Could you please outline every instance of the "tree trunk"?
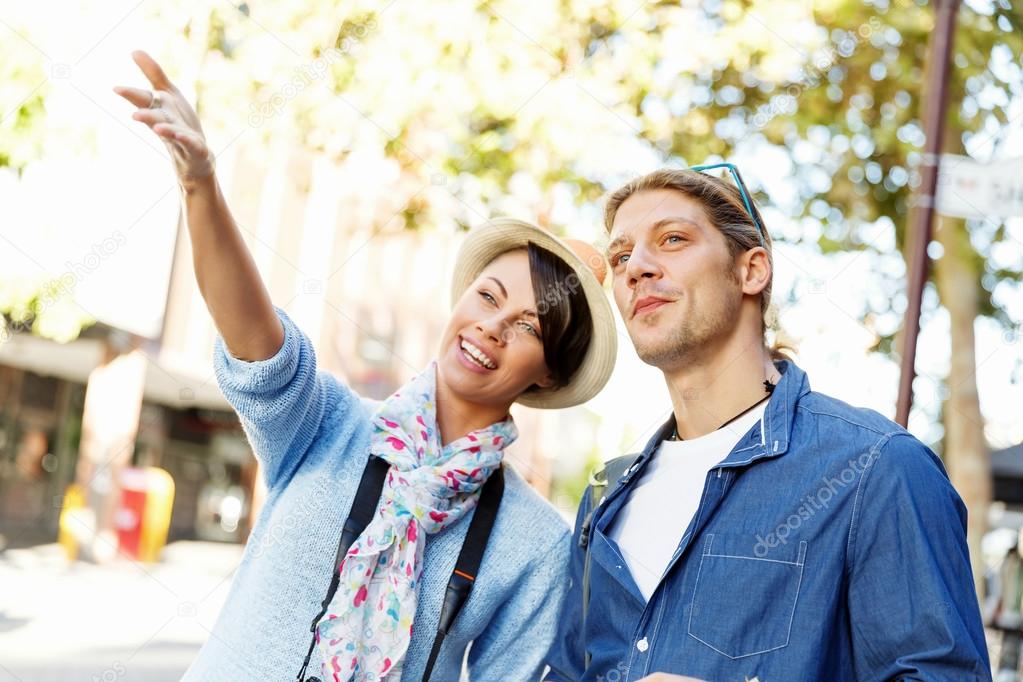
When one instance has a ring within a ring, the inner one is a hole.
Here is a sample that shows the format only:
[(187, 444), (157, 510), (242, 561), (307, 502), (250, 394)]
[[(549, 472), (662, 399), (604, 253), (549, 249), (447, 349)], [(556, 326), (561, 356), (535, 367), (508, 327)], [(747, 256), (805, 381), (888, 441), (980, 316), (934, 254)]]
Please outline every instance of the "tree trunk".
[[(993, 485), (989, 453), (987, 448), (976, 380), (976, 355), (974, 325), (979, 313), (980, 283), (979, 260), (971, 243), (964, 221), (934, 213), (934, 237), (941, 245), (945, 253), (934, 263), (933, 278), (941, 305), (948, 311), (950, 320), (950, 369), (945, 383), (947, 392), (942, 404), (941, 418), (944, 426), (943, 460), (952, 482), (968, 509), (967, 538), (975, 587), (979, 598), (984, 599), (984, 563), (981, 551), (981, 540), (986, 532)], [(947, 116), (941, 147), (943, 152), (963, 154), (962, 132), (955, 113), (965, 95), (963, 83), (953, 78), (948, 91)], [(908, 273), (909, 260), (906, 255), (912, 242), (913, 211), (922, 209), (915, 206), (910, 212), (902, 250)], [(929, 70), (936, 66), (927, 59), (921, 83), (928, 83)], [(926, 111), (921, 111), (921, 120), (926, 120)], [(902, 328), (897, 337), (901, 344)]]
[(987, 517), (992, 495), (992, 478), (989, 452), (987, 448), (976, 380), (976, 357), (974, 323), (978, 315), (981, 273), (976, 271), (976, 256), (963, 220), (939, 216), (936, 235), (945, 252), (935, 263), (935, 281), (941, 302), (948, 312), (950, 319), (950, 368), (947, 380), (947, 396), (943, 404), (944, 444), (944, 460), (953, 484), (968, 508), (968, 540), (975, 583), (979, 596), (983, 597), (983, 558), (981, 552), (981, 540), (987, 529)]

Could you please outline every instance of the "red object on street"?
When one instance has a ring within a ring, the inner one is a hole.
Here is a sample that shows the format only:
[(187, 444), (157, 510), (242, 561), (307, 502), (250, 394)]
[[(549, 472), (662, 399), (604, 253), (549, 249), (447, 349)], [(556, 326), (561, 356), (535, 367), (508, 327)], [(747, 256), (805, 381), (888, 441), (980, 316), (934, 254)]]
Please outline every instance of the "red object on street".
[(114, 517), (114, 525), (117, 534), (119, 550), (133, 559), (140, 560), (143, 520), (145, 512), (147, 493), (147, 478), (144, 469), (130, 467), (122, 470), (120, 479), (121, 495), (119, 504)]

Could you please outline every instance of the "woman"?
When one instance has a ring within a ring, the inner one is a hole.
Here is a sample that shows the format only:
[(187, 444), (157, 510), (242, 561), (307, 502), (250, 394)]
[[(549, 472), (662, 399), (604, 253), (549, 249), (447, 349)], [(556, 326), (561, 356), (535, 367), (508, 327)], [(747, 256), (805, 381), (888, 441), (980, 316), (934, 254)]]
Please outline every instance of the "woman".
[[(596, 277), (571, 248), (532, 225), (510, 220), (495, 221), (470, 233), (459, 254), (453, 285), (455, 304), (434, 361), (381, 405), (363, 400), (327, 373), (317, 371), (312, 345), (283, 310), (273, 305), (216, 182), (212, 160), (195, 112), (148, 54), (132, 53), (154, 90), (118, 87), (115, 91), (139, 108), (132, 117), (149, 125), (169, 146), (184, 193), (198, 284), (216, 325), (215, 368), (222, 391), (236, 409), (263, 470), (269, 492), (225, 604), (205, 645), (185, 676), (189, 680), (290, 679), (317, 671), (326, 680), (420, 680), (432, 658), (432, 680), (458, 680), (467, 648), (467, 667), (473, 680), (537, 680), (564, 593), (569, 530), (557, 513), (512, 471), (500, 467), (504, 449), (517, 435), (508, 411), (513, 402), (549, 409), (577, 404), (594, 395), (608, 379), (615, 353), (615, 333), (609, 304)], [(495, 472), (505, 485), (476, 577), (461, 573), (472, 593), (444, 637), (435, 637), (453, 571), (482, 494), (488, 501)], [(387, 471), (381, 492), (372, 494), (368, 522), (352, 531), (345, 525), (372, 462), (382, 461)], [(351, 546), (339, 545), (343, 525), (351, 536)]]

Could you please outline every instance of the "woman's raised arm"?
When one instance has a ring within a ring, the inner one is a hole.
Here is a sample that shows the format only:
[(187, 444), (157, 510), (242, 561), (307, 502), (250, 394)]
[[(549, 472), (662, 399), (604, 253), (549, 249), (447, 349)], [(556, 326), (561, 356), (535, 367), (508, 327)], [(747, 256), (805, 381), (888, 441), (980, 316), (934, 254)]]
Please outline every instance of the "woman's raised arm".
[(132, 56), (152, 86), (152, 90), (117, 86), (114, 91), (137, 107), (132, 118), (147, 124), (169, 148), (185, 199), (187, 223), (192, 243), (194, 269), (199, 289), (229, 352), (236, 358), (248, 361), (268, 359), (280, 349), (284, 341), (284, 330), (275, 312), (268, 292), (242, 236), (230, 213), (214, 173), (214, 158), (208, 146), (195, 110), (167, 77), (159, 64), (143, 51), (134, 51)]

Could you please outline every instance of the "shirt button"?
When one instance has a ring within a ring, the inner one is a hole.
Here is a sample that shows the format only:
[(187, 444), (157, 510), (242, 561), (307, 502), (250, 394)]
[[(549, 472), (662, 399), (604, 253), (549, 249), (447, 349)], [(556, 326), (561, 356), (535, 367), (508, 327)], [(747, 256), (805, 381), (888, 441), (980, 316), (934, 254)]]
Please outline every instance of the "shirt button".
[(642, 653), (648, 651), (649, 645), (646, 636), (636, 643), (636, 648)]

